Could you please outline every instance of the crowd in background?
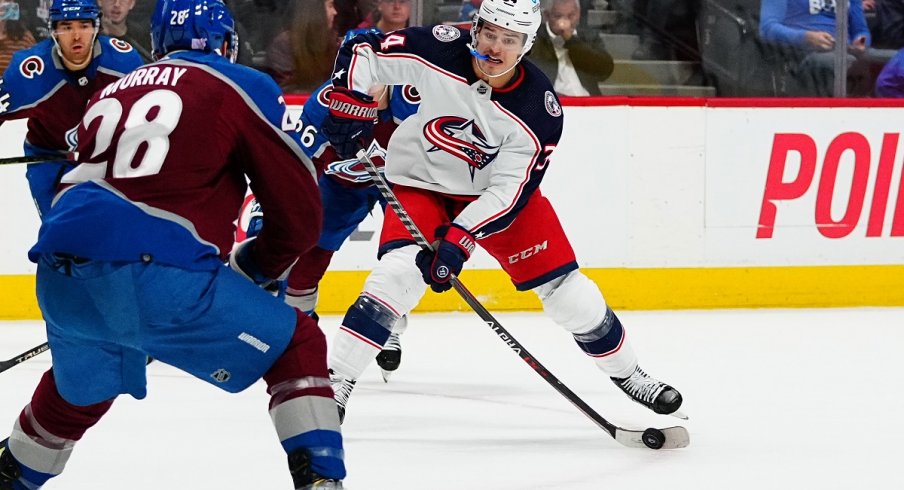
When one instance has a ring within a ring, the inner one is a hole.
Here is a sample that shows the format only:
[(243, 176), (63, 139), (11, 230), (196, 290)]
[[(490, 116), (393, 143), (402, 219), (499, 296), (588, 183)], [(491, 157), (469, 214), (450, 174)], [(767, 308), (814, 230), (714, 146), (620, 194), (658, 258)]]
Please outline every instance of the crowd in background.
[[(600, 89), (619, 67), (641, 70), (643, 60), (691, 62), (695, 72), (680, 83), (715, 86), (719, 95), (833, 96), (835, 0), (542, 0), (545, 24), (539, 30), (537, 43), (528, 57), (550, 77), (561, 96), (601, 95)], [(309, 92), (329, 78), (337, 47), (348, 30), (372, 28), (387, 32), (411, 25), (412, 0), (227, 0), (238, 21), (240, 48), (238, 61), (269, 73), (287, 92)], [(904, 55), (894, 56), (904, 45), (904, 0), (849, 0), (848, 96), (899, 96), (904, 94)], [(13, 53), (48, 37), (47, 14), (51, 0), (0, 0), (0, 71), (5, 70)], [(97, 0), (102, 13), (101, 33), (130, 42), (146, 62), (150, 60), (149, 19), (155, 0)], [(427, 24), (444, 22), (467, 27), (482, 0), (424, 0), (420, 17)], [(742, 43), (757, 45), (756, 70), (737, 70), (734, 57), (744, 56)], [(737, 22), (745, 31), (739, 40), (718, 40), (719, 22)], [(636, 37), (636, 47), (628, 53), (607, 46), (607, 39)], [(720, 56), (731, 61), (727, 70)], [(612, 13), (613, 22), (601, 15)]]

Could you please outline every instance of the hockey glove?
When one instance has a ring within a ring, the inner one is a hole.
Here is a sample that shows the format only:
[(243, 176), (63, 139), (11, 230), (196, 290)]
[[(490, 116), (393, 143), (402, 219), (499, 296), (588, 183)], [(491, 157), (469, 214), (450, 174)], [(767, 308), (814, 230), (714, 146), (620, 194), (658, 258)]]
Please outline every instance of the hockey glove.
[(259, 268), (253, 257), (253, 253), (256, 237), (252, 237), (238, 244), (229, 257), (229, 267), (273, 295), (278, 298), (284, 298), (287, 281), (283, 280), (268, 278)]
[(329, 141), (340, 159), (349, 159), (355, 157), (359, 149), (368, 147), (371, 141), (375, 124), (377, 120), (378, 102), (368, 95), (341, 87), (336, 87), (330, 93), (329, 115), (323, 124), (322, 131)]
[(451, 276), (460, 274), (464, 263), (475, 249), (476, 243), (474, 237), (465, 229), (455, 224), (440, 225), (436, 230), (437, 241), (433, 243), (433, 251), (422, 250), (417, 254), (416, 263), (422, 274), (424, 281), (436, 292), (445, 292), (451, 288)]

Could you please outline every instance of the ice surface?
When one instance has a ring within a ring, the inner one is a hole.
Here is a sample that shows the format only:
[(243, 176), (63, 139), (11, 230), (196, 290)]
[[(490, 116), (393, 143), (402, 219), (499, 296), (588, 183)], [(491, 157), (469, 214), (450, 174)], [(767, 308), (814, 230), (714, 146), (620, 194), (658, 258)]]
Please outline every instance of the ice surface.
[[(568, 335), (540, 313), (498, 314), (499, 321), (551, 371), (608, 420), (625, 427), (685, 425), (692, 435), (690, 448), (658, 452), (622, 447), (562, 398), (471, 313), (414, 315), (403, 338), (403, 364), (388, 384), (384, 384), (374, 363), (361, 379), (349, 403), (344, 429), (350, 490), (569, 489), (679, 490), (684, 489), (904, 489), (904, 477), (899, 470), (904, 436), (901, 377), (904, 372), (904, 308), (879, 309), (676, 311), (620, 313), (645, 371), (675, 385), (683, 393), (689, 422), (653, 414), (628, 400), (576, 347)], [(232, 396), (158, 362), (149, 367), (149, 397), (141, 402), (122, 396), (107, 416), (80, 441), (63, 475), (49, 482), (46, 489), (290, 489), (290, 478), (267, 413), (267, 398), (263, 383)], [(0, 434), (6, 434), (51, 358), (46, 353), (0, 375)], [(37, 322), (1, 322), (0, 358), (8, 359), (44, 341), (43, 326)], [(321, 322), (331, 339), (340, 318), (326, 316)]]

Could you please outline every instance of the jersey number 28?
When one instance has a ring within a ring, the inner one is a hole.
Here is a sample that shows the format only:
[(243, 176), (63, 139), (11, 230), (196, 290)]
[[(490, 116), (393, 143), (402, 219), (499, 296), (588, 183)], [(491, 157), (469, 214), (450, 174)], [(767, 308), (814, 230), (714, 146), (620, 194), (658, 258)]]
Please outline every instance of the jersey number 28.
[[(122, 103), (115, 98), (103, 99), (92, 105), (83, 117), (82, 125), (87, 129), (96, 119), (101, 118), (95, 136), (94, 152), (88, 160), (92, 160), (109, 149), (116, 136), (111, 175), (114, 179), (147, 176), (159, 173), (170, 148), (169, 136), (177, 125), (182, 114), (183, 102), (179, 95), (170, 90), (161, 89), (150, 92), (134, 102), (126, 115), (121, 133), (117, 135), (116, 130), (124, 116)], [(105, 177), (109, 161), (82, 164), (77, 181)], [(142, 144), (147, 146), (140, 162), (132, 162)], [(73, 177), (67, 176), (66, 181), (71, 181)]]

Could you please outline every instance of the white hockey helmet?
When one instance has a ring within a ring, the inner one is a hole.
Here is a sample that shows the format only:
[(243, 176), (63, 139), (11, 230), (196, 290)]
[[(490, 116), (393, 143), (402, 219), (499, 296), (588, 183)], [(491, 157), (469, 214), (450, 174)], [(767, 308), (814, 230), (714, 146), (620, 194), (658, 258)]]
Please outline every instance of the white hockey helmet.
[(479, 22), (489, 22), (495, 25), (526, 35), (524, 45), (521, 52), (521, 56), (525, 55), (531, 48), (535, 41), (537, 32), (542, 22), (540, 0), (483, 0), (479, 9), (473, 20), (471, 30), (472, 39), (476, 41)]

